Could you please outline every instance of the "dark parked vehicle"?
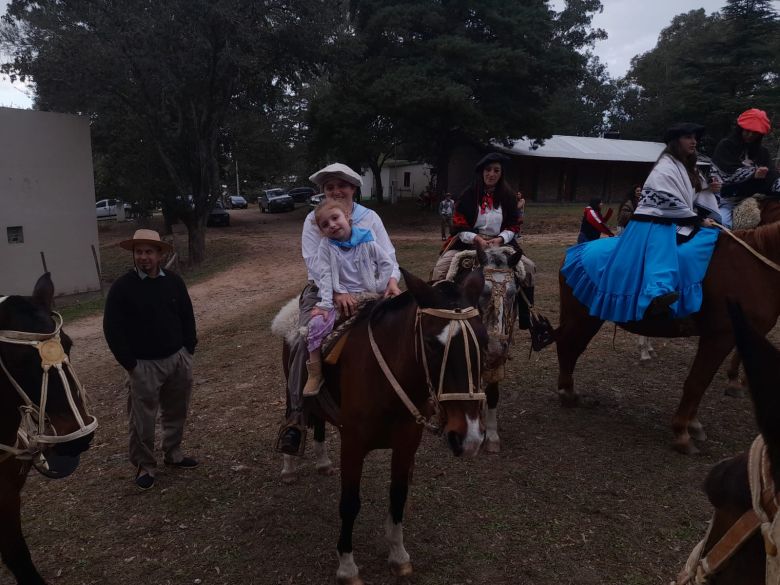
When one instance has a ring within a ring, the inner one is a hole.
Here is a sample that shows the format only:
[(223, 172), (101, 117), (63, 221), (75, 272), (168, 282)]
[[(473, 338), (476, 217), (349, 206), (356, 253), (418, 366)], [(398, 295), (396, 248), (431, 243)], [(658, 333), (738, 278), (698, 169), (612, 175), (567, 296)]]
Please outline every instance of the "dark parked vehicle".
[(214, 207), (207, 218), (207, 226), (221, 226), (228, 227), (230, 224), (230, 216), (228, 212), (224, 207), (221, 201), (217, 201)]
[(316, 207), (321, 203), (324, 198), (324, 193), (320, 193), (314, 195), (309, 198), (309, 204), (312, 208)]
[(289, 190), (287, 194), (291, 196), (296, 203), (305, 203), (309, 201), (310, 197), (316, 194), (315, 188), (307, 187), (297, 187)]
[(258, 202), (261, 212), (266, 213), (270, 213), (280, 211), (293, 211), (295, 203), (292, 197), (288, 195), (281, 189), (271, 189), (266, 191), (258, 198)]
[(248, 205), (247, 200), (243, 196), (237, 195), (232, 195), (228, 197), (228, 205), (230, 209), (247, 209)]

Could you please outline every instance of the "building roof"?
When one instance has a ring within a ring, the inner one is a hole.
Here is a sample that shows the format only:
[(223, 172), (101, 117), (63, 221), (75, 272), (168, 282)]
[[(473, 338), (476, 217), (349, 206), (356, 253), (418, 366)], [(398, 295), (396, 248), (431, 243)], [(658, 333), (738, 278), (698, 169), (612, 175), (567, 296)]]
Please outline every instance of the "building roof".
[(656, 161), (665, 147), (663, 143), (630, 140), (554, 135), (541, 145), (531, 139), (525, 138), (514, 141), (514, 145), (510, 148), (494, 143), (495, 148), (507, 153), (520, 156), (611, 161), (638, 162), (652, 163)]

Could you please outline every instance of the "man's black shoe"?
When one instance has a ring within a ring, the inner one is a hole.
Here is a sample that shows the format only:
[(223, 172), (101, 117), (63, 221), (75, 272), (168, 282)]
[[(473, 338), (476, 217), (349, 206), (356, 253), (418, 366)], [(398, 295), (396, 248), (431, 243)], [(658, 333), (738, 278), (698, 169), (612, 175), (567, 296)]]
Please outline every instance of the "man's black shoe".
[(135, 484), (137, 488), (143, 491), (149, 490), (153, 487), (155, 482), (155, 478), (149, 474), (145, 472), (139, 471), (139, 475), (136, 476), (135, 480)]
[(165, 465), (183, 469), (193, 469), (199, 465), (198, 461), (192, 458), (188, 457), (184, 457), (178, 462), (165, 461)]

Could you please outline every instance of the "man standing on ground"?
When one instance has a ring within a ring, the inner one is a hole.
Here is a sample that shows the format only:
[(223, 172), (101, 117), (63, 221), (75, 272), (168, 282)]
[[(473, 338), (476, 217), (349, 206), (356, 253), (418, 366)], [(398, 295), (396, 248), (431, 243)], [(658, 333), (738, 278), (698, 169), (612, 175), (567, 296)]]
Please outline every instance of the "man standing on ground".
[(114, 282), (107, 296), (103, 325), (105, 338), (115, 358), (128, 374), (129, 452), (130, 461), (136, 468), (135, 485), (144, 491), (154, 486), (156, 461), (154, 450), (155, 427), (158, 409), (161, 413), (165, 465), (186, 469), (197, 467), (197, 461), (184, 455), (180, 449), (192, 388), (192, 360), (197, 341), (194, 315), (191, 301), (183, 280), (177, 274), (161, 269), (162, 258), (173, 249), (153, 230), (141, 229), (136, 231), (132, 239), (123, 241), (118, 245), (133, 253), (134, 268)]
[(452, 198), (451, 193), (447, 192), (443, 200), (439, 204), (438, 212), (441, 218), (441, 235), (442, 241), (446, 240), (450, 235), (450, 231), (452, 226), (452, 221), (454, 209), (454, 201)]

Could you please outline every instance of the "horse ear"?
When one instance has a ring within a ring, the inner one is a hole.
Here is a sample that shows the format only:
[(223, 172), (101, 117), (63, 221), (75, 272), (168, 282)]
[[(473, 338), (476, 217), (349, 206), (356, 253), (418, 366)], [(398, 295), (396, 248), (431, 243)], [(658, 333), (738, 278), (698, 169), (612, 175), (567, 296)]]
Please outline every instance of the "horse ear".
[(755, 415), (759, 429), (764, 438), (771, 460), (775, 485), (780, 485), (780, 352), (750, 326), (741, 307), (736, 303), (728, 302), (728, 308), (733, 324), (737, 349), (743, 361), (753, 402)]
[(38, 279), (33, 289), (32, 298), (35, 303), (44, 307), (47, 311), (51, 311), (52, 307), (54, 292), (54, 286), (49, 272), (46, 272)]
[(466, 298), (471, 306), (477, 307), (479, 302), (480, 297), (484, 289), (484, 274), (481, 267), (472, 271), (464, 280), (461, 286)]
[(523, 253), (520, 251), (516, 251), (508, 260), (508, 267), (511, 268), (515, 268), (520, 261), (522, 257)]
[(486, 266), (488, 263), (488, 259), (483, 246), (479, 242), (475, 241), (473, 245), (475, 249), (478, 261), (481, 266)]
[(437, 302), (438, 296), (436, 291), (433, 287), (411, 273), (402, 268), (399, 268), (402, 274), (408, 290), (412, 295), (420, 308), (428, 308), (437, 306)]

